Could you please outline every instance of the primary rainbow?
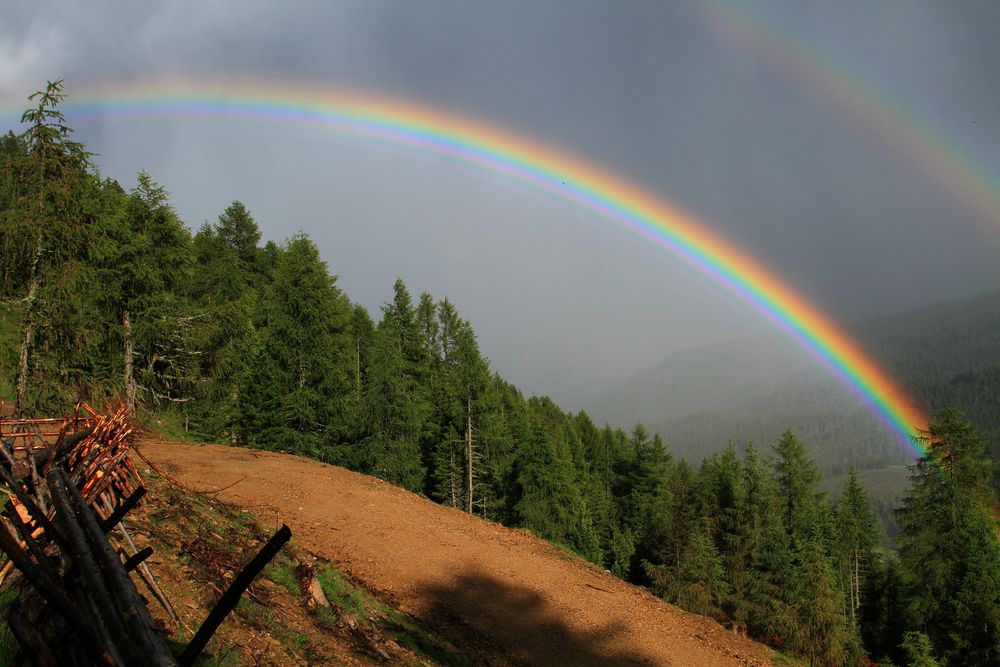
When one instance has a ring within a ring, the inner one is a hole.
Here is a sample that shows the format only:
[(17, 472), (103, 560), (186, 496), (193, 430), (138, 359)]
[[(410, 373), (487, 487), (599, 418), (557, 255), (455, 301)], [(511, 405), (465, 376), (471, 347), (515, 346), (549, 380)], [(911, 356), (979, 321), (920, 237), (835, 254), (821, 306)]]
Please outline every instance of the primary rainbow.
[(625, 227), (669, 251), (735, 293), (783, 329), (812, 354), (882, 422), (891, 436), (915, 456), (922, 454), (912, 435), (928, 423), (923, 413), (859, 347), (818, 310), (758, 262), (724, 241), (691, 215), (578, 158), (555, 151), (538, 142), (475, 121), (405, 101), (350, 92), (326, 92), (274, 83), (225, 84), (181, 82), (113, 88), (71, 98), (64, 108), (74, 119), (91, 114), (100, 118), (168, 116), (202, 116), (212, 118), (265, 120), (359, 133), (453, 157), (510, 176), (575, 203)]

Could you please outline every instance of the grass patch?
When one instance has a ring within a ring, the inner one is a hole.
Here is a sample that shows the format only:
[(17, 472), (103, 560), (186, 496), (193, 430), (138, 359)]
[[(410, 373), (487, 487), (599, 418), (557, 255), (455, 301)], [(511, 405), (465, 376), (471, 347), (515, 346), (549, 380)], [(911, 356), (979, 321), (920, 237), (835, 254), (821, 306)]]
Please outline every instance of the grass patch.
[(368, 617), (368, 610), (367, 597), (356, 588), (337, 570), (331, 567), (324, 567), (317, 574), (322, 590), (331, 604), (336, 606), (344, 612), (359, 619)]
[[(442, 639), (428, 626), (408, 615), (392, 608), (382, 600), (355, 586), (333, 566), (328, 565), (317, 572), (317, 577), (324, 592), (332, 606), (340, 610), (342, 615), (349, 615), (359, 620), (368, 619), (388, 634), (402, 647), (427, 658), (436, 664), (454, 666), (469, 665), (469, 661), (459, 655), (452, 645)], [(328, 627), (334, 627), (338, 619), (331, 609), (317, 608), (315, 614), (318, 624)]]
[(772, 658), (772, 664), (776, 667), (799, 667), (803, 665), (802, 661), (791, 657), (776, 651), (775, 652)]
[(258, 629), (271, 631), (272, 636), (278, 628), (276, 626), (276, 620), (273, 611), (267, 607), (260, 605), (244, 596), (239, 601), (235, 611), (242, 619), (252, 626)]
[(407, 615), (394, 611), (389, 613), (384, 623), (386, 629), (392, 633), (396, 642), (401, 646), (423, 656), (430, 659), (433, 663), (450, 667), (464, 667), (473, 663), (456, 651), (453, 646), (441, 640), (433, 631), (417, 620)]
[(167, 410), (156, 412), (139, 411), (138, 417), (139, 421), (151, 430), (158, 432), (161, 436), (167, 439), (185, 441), (193, 440), (192, 434), (185, 430), (185, 419), (183, 413)]
[[(240, 658), (237, 644), (230, 644), (221, 648), (215, 652), (210, 651), (208, 647), (200, 654), (193, 664), (196, 667), (239, 667), (240, 663)], [(187, 642), (175, 639), (168, 639), (167, 643), (174, 655), (179, 656), (187, 646)], [(216, 642), (214, 637), (209, 646)]]
[(301, 594), (297, 576), (292, 565), (287, 563), (278, 564), (273, 562), (265, 568), (264, 575), (273, 582), (280, 585), (289, 591), (292, 595), (297, 596)]

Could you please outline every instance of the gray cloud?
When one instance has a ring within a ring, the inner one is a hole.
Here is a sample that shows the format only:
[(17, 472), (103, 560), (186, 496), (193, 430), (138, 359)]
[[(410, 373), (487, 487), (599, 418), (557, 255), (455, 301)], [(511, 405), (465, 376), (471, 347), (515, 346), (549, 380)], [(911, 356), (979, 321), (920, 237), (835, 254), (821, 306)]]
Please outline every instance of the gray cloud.
[[(751, 41), (734, 40), (701, 3), (513, 2), (503, 3), (368, 1), (274, 3), (224, 0), (148, 3), (9, 1), (0, 24), (0, 107), (16, 108), (47, 79), (65, 76), (69, 94), (102, 82), (151, 81), (166, 77), (219, 79), (262, 78), (388, 93), (485, 120), (587, 159), (682, 207), (767, 265), (836, 317), (852, 318), (1000, 287), (1000, 219), (986, 220), (846, 100), (829, 96), (807, 79), (808, 67), (791, 71)], [(677, 260), (590, 214), (492, 174), (437, 157), (333, 134), (250, 122), (150, 119), (76, 126), (106, 174), (130, 185), (143, 167), (172, 192), (174, 204), (192, 227), (215, 217), (234, 198), (248, 203), (268, 237), (279, 240), (302, 228), (315, 238), (347, 293), (376, 312), (398, 274), (415, 290), (450, 296), (477, 328), (483, 349), (500, 372), (529, 391), (550, 393), (572, 408), (674, 349), (768, 329), (764, 319)], [(740, 3), (738, 9), (872, 86), (888, 99), (997, 165), (1000, 151), (998, 10), (993, 3), (794, 3), (777, 1)]]

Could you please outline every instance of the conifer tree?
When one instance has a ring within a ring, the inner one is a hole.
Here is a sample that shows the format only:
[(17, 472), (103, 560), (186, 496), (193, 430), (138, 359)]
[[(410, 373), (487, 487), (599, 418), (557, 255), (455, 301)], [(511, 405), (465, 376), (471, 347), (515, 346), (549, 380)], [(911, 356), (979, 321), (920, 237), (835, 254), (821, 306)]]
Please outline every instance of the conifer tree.
[(236, 257), (235, 267), (244, 274), (243, 278), (250, 282), (250, 276), (257, 265), (258, 245), (261, 239), (261, 232), (250, 212), (241, 201), (233, 201), (219, 216), (216, 231), (218, 238)]
[[(264, 285), (261, 272), (259, 248), (248, 246), (259, 241), (260, 233), (251, 215), (241, 203), (235, 201), (220, 217), (217, 225), (204, 224), (195, 236), (192, 243), (197, 268), (190, 283), (189, 295), (198, 316), (197, 336), (201, 354), (199, 391), (191, 409), (196, 427), (207, 436), (232, 438), (235, 433), (239, 416), (240, 390), (245, 384), (258, 334), (255, 323), (260, 311), (259, 296)], [(242, 235), (230, 230), (228, 242), (221, 232), (226, 226), (242, 228)]]
[(99, 266), (102, 286), (101, 304), (119, 326), (122, 355), (122, 382), (125, 404), (130, 413), (135, 412), (138, 387), (142, 387), (151, 399), (188, 400), (184, 390), (189, 389), (194, 377), (193, 359), (197, 352), (191, 343), (190, 328), (184, 318), (186, 311), (183, 290), (190, 273), (191, 259), (191, 236), (169, 204), (166, 190), (152, 180), (147, 172), (139, 172), (136, 186), (125, 198), (118, 214), (108, 220), (94, 252)]
[(898, 564), (893, 556), (873, 561), (862, 595), (863, 603), (859, 611), (859, 628), (864, 647), (870, 655), (877, 659), (878, 664), (897, 662), (905, 664), (901, 647), (903, 640), (905, 620), (903, 592), (899, 574)]
[(902, 643), (902, 649), (906, 659), (906, 665), (909, 667), (940, 667), (941, 663), (934, 657), (934, 651), (930, 640), (926, 634), (919, 632), (907, 632)]
[(263, 317), (257, 352), (248, 375), (247, 386), (256, 388), (241, 393), (240, 427), (242, 437), (252, 444), (319, 456), (328, 435), (344, 428), (344, 400), (350, 390), (351, 347), (350, 332), (351, 308), (346, 298), (336, 286), (312, 241), (302, 233), (291, 238), (279, 256), (272, 283), (267, 287), (262, 303)]
[(21, 332), (15, 382), (16, 412), (55, 407), (86, 382), (87, 369), (83, 360), (93, 357), (90, 345), (100, 338), (100, 322), (95, 325), (87, 310), (87, 298), (94, 284), (94, 275), (88, 260), (88, 250), (94, 221), (99, 217), (106, 202), (96, 178), (90, 173), (90, 155), (81, 143), (71, 140), (72, 132), (58, 108), (65, 97), (60, 79), (28, 98), (36, 104), (21, 116), (28, 127), (19, 138), (20, 145), (5, 155), (3, 198), (12, 204), (0, 211), (0, 241), (5, 251), (3, 258), (4, 291), (20, 300), (15, 307), (5, 306), (4, 318), (17, 322)]
[(902, 584), (906, 605), (906, 621), (910, 630), (923, 633), (929, 638), (935, 653), (950, 663), (969, 665), (995, 664), (1000, 657), (1000, 588), (997, 583), (997, 574), (1000, 570), (1000, 546), (990, 512), (992, 496), (989, 486), (990, 466), (983, 441), (971, 424), (954, 411), (946, 409), (922, 436), (925, 454), (911, 467), (911, 489), (898, 513), (900, 532), (897, 536)]
[(783, 513), (782, 519), (789, 536), (795, 541), (804, 539), (817, 519), (817, 512), (819, 508), (819, 495), (817, 487), (820, 477), (818, 470), (806, 451), (805, 446), (791, 430), (786, 430), (774, 447), (774, 475), (782, 501)]
[(852, 628), (857, 628), (859, 610), (863, 602), (862, 592), (867, 589), (866, 578), (875, 560), (878, 541), (876, 518), (865, 490), (858, 481), (856, 471), (852, 468), (839, 500), (836, 511), (836, 538), (834, 550), (841, 589), (845, 591), (848, 615)]
[(517, 422), (516, 440), (519, 444), (514, 471), (517, 487), (514, 510), (517, 524), (529, 528), (541, 537), (565, 543), (572, 526), (575, 512), (579, 505), (579, 497), (572, 483), (573, 476), (572, 465), (566, 447), (559, 440), (561, 434), (559, 410), (547, 399), (532, 398), (527, 404), (527, 409)]
[(806, 657), (810, 665), (835, 667), (846, 664), (849, 657), (856, 653), (857, 649), (852, 643), (854, 635), (848, 627), (841, 591), (837, 585), (834, 570), (825, 550), (820, 528), (816, 525), (810, 535), (801, 541), (796, 550), (796, 563), (790, 578), (790, 598), (794, 601), (795, 617), (795, 628), (790, 637), (791, 648)]
[(412, 379), (408, 374), (395, 318), (385, 318), (376, 331), (366, 366), (365, 388), (362, 400), (362, 413), (368, 435), (359, 444), (358, 460), (361, 470), (411, 490), (422, 489), (424, 471), (420, 456), (418, 436), (424, 417), (420, 412), (420, 405), (412, 400)]
[[(642, 424), (635, 424), (628, 443), (630, 454), (626, 463), (627, 494), (623, 500), (623, 519), (635, 540), (634, 572), (641, 576), (643, 571), (640, 566), (643, 559), (661, 563), (665, 549), (679, 555), (685, 546), (678, 536), (689, 533), (688, 521), (695, 515), (690, 492), (693, 474), (685, 462), (679, 471), (671, 465), (671, 457), (658, 433), (651, 436)], [(676, 559), (667, 558), (665, 562), (673, 563)]]
[(667, 466), (662, 486), (658, 487), (650, 500), (647, 513), (639, 516), (642, 523), (636, 524), (637, 535), (632, 573), (633, 579), (646, 584), (652, 571), (646, 563), (662, 568), (661, 572), (674, 573), (681, 567), (684, 556), (688, 550), (691, 537), (705, 526), (700, 519), (693, 492), (696, 482), (695, 472), (684, 459), (675, 464)]
[(741, 464), (731, 441), (721, 455), (714, 454), (703, 461), (694, 494), (702, 516), (713, 537), (721, 544), (729, 542), (726, 535), (731, 523), (730, 516), (743, 492), (741, 484)]
[(724, 574), (723, 561), (715, 545), (707, 525), (702, 522), (693, 523), (681, 557), (673, 567), (653, 565), (646, 561), (645, 568), (651, 580), (654, 592), (682, 608), (697, 614), (718, 617), (722, 616), (722, 607), (729, 593), (730, 588)]
[(789, 635), (794, 623), (784, 599), (791, 556), (788, 536), (782, 521), (783, 502), (764, 462), (751, 443), (744, 454), (740, 487), (742, 491), (734, 508), (734, 524), (736, 528), (732, 536), (732, 546), (727, 550), (729, 578), (732, 583), (733, 616), (737, 622), (743, 623), (752, 634), (774, 641), (780, 641)]

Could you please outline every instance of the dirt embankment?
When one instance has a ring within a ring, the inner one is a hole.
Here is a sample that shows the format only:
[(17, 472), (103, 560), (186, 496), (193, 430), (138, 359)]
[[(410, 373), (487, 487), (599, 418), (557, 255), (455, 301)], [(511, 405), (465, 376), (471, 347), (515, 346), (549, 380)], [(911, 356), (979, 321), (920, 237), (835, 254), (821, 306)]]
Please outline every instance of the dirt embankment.
[(212, 445), (149, 441), (141, 443), (139, 450), (166, 473), (195, 489), (215, 489), (239, 482), (218, 494), (219, 499), (254, 512), (265, 521), (288, 523), (299, 546), (333, 562), (367, 586), (393, 599), (402, 610), (435, 624), (453, 643), (487, 664), (631, 665), (769, 665), (773, 654), (763, 646), (737, 636), (708, 619), (688, 614), (525, 532), (504, 528), (437, 504), (376, 479), (295, 456)]

